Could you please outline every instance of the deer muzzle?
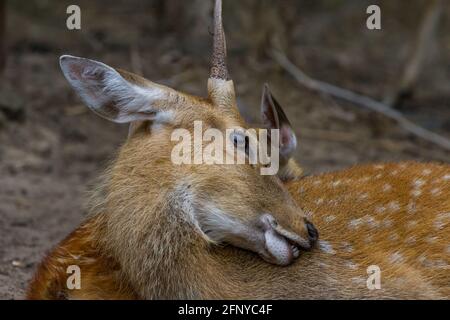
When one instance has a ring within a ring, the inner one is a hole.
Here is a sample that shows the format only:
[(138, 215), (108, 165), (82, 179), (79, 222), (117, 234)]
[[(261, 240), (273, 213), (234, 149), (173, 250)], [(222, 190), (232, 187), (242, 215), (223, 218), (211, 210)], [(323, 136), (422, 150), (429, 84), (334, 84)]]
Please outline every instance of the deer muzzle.
[(306, 230), (305, 235), (300, 235), (292, 231), (286, 227), (279, 224), (271, 215), (267, 214), (262, 217), (264, 228), (265, 249), (261, 254), (262, 258), (268, 262), (283, 266), (291, 264), (300, 254), (300, 250), (310, 250), (318, 238), (318, 232), (311, 222), (304, 218), (305, 230)]

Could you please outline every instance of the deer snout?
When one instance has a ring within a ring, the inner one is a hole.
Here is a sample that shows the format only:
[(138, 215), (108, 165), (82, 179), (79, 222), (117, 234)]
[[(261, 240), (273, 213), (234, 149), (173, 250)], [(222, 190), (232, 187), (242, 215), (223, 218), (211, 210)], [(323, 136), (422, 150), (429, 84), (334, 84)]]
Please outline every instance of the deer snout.
[(301, 226), (296, 226), (297, 231), (293, 231), (292, 226), (282, 225), (270, 214), (266, 214), (261, 217), (264, 230), (265, 248), (264, 252), (261, 254), (264, 259), (269, 262), (280, 265), (288, 265), (300, 256), (300, 249), (309, 250), (318, 239), (318, 232), (314, 225), (306, 219), (300, 221)]

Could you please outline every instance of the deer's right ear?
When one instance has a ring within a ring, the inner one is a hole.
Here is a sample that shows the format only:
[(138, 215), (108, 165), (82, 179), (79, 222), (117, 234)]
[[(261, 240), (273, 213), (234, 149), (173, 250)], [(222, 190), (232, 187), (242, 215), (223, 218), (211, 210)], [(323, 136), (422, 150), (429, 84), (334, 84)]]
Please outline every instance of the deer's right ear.
[(297, 140), (293, 129), (285, 113), (277, 101), (271, 93), (267, 84), (264, 84), (261, 106), (261, 114), (263, 125), (269, 129), (279, 129), (280, 147), (280, 160), (288, 161), (292, 156), (297, 147)]
[(166, 87), (154, 84), (149, 81), (144, 85), (133, 83), (127, 80), (114, 69), (100, 62), (87, 59), (65, 55), (60, 58), (60, 66), (66, 78), (88, 107), (96, 113), (105, 118), (111, 121), (119, 123), (129, 123), (134, 121), (151, 120), (155, 119), (160, 111), (160, 106), (167, 105), (167, 99), (176, 92)]

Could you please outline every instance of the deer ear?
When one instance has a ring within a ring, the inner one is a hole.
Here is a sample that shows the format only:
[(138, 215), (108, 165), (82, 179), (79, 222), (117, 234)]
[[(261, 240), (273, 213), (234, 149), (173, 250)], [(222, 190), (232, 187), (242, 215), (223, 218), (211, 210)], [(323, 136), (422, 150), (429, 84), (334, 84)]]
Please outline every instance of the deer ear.
[(268, 129), (279, 129), (280, 145), (280, 160), (288, 161), (292, 156), (297, 147), (297, 140), (293, 129), (286, 115), (280, 105), (271, 93), (268, 85), (264, 84), (261, 106), (261, 114), (263, 125)]
[(155, 119), (160, 110), (156, 107), (169, 98), (171, 92), (176, 91), (154, 84), (149, 81), (140, 83), (134, 83), (125, 79), (118, 71), (100, 62), (87, 59), (64, 55), (60, 59), (60, 65), (65, 77), (89, 108), (102, 117), (114, 122), (121, 123), (129, 123), (134, 121), (151, 120)]

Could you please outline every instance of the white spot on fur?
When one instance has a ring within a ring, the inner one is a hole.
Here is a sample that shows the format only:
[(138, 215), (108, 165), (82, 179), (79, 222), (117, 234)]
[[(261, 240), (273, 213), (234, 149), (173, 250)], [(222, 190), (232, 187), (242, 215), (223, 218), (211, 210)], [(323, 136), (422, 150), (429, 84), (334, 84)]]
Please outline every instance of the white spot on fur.
[(419, 197), (422, 193), (421, 189), (420, 189), (425, 183), (425, 181), (421, 179), (416, 179), (412, 182), (413, 188), (412, 192), (411, 190), (411, 195), (414, 197)]
[(378, 170), (384, 169), (385, 166), (383, 165), (375, 165), (374, 168)]
[(391, 190), (392, 190), (392, 186), (389, 184), (384, 184), (383, 189), (382, 188), (383, 192), (387, 192)]
[(327, 241), (323, 240), (319, 240), (318, 243), (320, 249), (324, 252), (330, 254), (335, 254), (335, 250), (334, 252), (332, 245)]
[(450, 220), (450, 212), (446, 212), (448, 213), (442, 213), (438, 214), (434, 223), (434, 226), (436, 230), (441, 230), (447, 225), (449, 220)]
[(316, 186), (322, 183), (322, 181), (320, 180), (314, 180), (313, 183), (313, 185), (317, 185)]
[(418, 188), (422, 187), (425, 183), (425, 181), (421, 179), (415, 179), (413, 183), (414, 187)]
[(443, 176), (443, 180), (446, 181), (450, 180), (450, 174), (447, 174)]
[(417, 240), (415, 236), (410, 236), (412, 235), (408, 236), (405, 240), (405, 243), (411, 245), (415, 244)]
[(379, 227), (380, 223), (380, 222), (375, 219), (371, 216), (367, 215), (366, 218), (366, 223), (370, 226), (368, 227), (375, 228)]
[(448, 269), (449, 266), (448, 265), (444, 260), (440, 259), (433, 260), (429, 259), (426, 259), (421, 263), (425, 266), (430, 268), (443, 269)]
[(391, 263), (402, 263), (404, 260), (404, 258), (402, 254), (397, 251), (392, 254), (391, 254), (389, 259)]
[(418, 221), (413, 220), (412, 221), (408, 221), (406, 224), (406, 227), (410, 229), (412, 229), (416, 227), (418, 223), (416, 222)]
[(396, 211), (400, 210), (400, 206), (398, 202), (399, 201), (392, 201), (388, 203), (388, 205), (389, 209), (395, 212)]
[(394, 170), (390, 172), (391, 177), (392, 176), (396, 176), (398, 174), (398, 170)]
[(346, 262), (345, 264), (349, 269), (354, 270), (358, 269), (358, 264), (355, 263), (351, 261)]
[(352, 250), (354, 250), (352, 245), (348, 242), (342, 242), (340, 248), (341, 246), (341, 250), (342, 250), (349, 253), (354, 251)]
[(438, 260), (433, 261), (433, 267), (439, 269), (443, 269), (448, 270), (449, 268), (449, 266), (445, 261), (441, 259), (436, 259)]
[(409, 214), (413, 214), (417, 212), (416, 203), (413, 201), (409, 201), (409, 202), (407, 206), (407, 211)]
[(317, 205), (319, 205), (323, 203), (324, 201), (324, 199), (322, 198), (320, 198), (315, 201)]
[(443, 213), (439, 213), (437, 216), (438, 219), (447, 220), (449, 220), (450, 218), (450, 212), (447, 212)]
[(438, 237), (434, 236), (427, 236), (429, 237), (425, 238), (425, 241), (430, 244), (431, 244), (435, 243), (438, 239)]
[(422, 172), (423, 175), (430, 175), (432, 171), (433, 170), (431, 170), (427, 168), (428, 169), (424, 169)]
[(329, 223), (335, 220), (335, 216), (334, 215), (330, 215), (325, 217), (325, 222)]
[(331, 205), (335, 206), (339, 205), (339, 201), (335, 199), (332, 199), (328, 201), (328, 204)]
[(422, 265), (427, 259), (422, 253), (417, 259)]
[(318, 265), (321, 267), (325, 268), (329, 268), (330, 266), (330, 265), (320, 261), (319, 263), (318, 261)]
[(439, 188), (434, 188), (430, 191), (431, 195), (436, 196), (442, 195), (440, 194), (442, 193), (441, 190)]
[(445, 228), (443, 227), (445, 227), (447, 223), (443, 221), (439, 220), (438, 220), (434, 222), (434, 226), (436, 230), (441, 230)]
[(359, 227), (363, 222), (364, 221), (360, 218), (356, 218), (358, 219), (352, 219), (349, 223), (349, 227), (353, 229), (355, 229), (359, 228)]
[(383, 206), (377, 206), (375, 209), (375, 213), (380, 214), (386, 211), (386, 208)]
[(359, 198), (361, 199), (359, 200), (364, 200), (368, 199), (369, 195), (368, 193), (362, 193), (363, 194), (360, 194)]
[(332, 183), (333, 188), (334, 187), (336, 187), (340, 185), (341, 184), (341, 180), (338, 180)]
[(375, 179), (380, 179), (382, 176), (382, 174), (377, 174), (375, 177)]

